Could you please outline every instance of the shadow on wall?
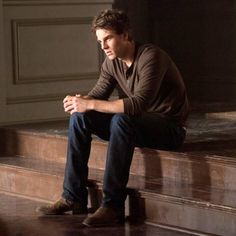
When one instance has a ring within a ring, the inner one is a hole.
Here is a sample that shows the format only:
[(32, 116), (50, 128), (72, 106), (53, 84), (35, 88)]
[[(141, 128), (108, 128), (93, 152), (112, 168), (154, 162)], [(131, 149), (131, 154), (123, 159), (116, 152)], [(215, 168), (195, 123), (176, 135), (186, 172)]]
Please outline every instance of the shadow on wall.
[(133, 29), (133, 31), (134, 39), (142, 43), (146, 43), (151, 41), (151, 25), (149, 10), (149, 1), (145, 0), (128, 0), (130, 1), (124, 0), (114, 0), (113, 7), (113, 8), (120, 9), (126, 12), (129, 17), (131, 25)]
[(138, 150), (140, 150), (145, 166), (145, 171), (144, 176), (147, 176), (155, 179), (159, 179), (163, 177), (162, 166), (161, 159), (159, 155), (158, 154), (158, 150), (146, 148), (141, 148)]
[(1, 129), (0, 130), (0, 144), (1, 142), (0, 149), (0, 156), (14, 156), (18, 154), (19, 150), (19, 143), (18, 136), (14, 133), (17, 131), (11, 130), (8, 131), (3, 128)]
[(10, 233), (9, 235), (8, 230), (5, 222), (0, 219), (0, 232), (1, 236), (10, 236)]
[[(160, 184), (161, 189), (160, 190), (164, 193), (166, 190), (169, 194), (171, 191), (171, 185), (181, 187), (180, 189), (185, 186), (191, 186), (191, 188), (183, 188), (184, 192), (186, 190), (191, 192), (185, 193), (190, 196), (198, 198), (198, 191), (194, 191), (200, 187), (202, 188), (208, 188), (212, 186), (211, 171), (210, 166), (207, 160), (203, 155), (199, 156), (189, 154), (182, 151), (163, 151), (151, 149), (140, 149), (142, 156), (145, 170), (144, 176), (147, 176), (152, 179), (152, 178)], [(153, 188), (151, 181), (145, 182), (145, 187), (149, 188)]]

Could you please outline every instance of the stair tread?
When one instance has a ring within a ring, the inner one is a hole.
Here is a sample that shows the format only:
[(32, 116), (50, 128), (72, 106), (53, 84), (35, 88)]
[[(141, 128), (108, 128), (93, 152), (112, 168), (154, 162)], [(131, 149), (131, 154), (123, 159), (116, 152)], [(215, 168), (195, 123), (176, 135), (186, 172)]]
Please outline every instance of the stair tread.
[(60, 136), (65, 137), (67, 136), (68, 126), (68, 121), (63, 120), (61, 121), (57, 121), (43, 122), (37, 123), (19, 124), (6, 126), (2, 127), (3, 129), (8, 130), (15, 131), (23, 133), (29, 133), (37, 135), (42, 135), (44, 134), (50, 136)]
[[(146, 178), (141, 176), (131, 175), (130, 176), (128, 187), (132, 189), (138, 190), (141, 194), (148, 194), (157, 197), (163, 196), (178, 202), (188, 202), (192, 204), (201, 205), (215, 208), (220, 209), (224, 209), (236, 213), (236, 191), (219, 189), (203, 186), (198, 186), (187, 184), (179, 183), (172, 180), (163, 179), (159, 178)], [(64, 169), (64, 165), (61, 163), (57, 163), (44, 160), (30, 158), (12, 157), (0, 157), (0, 167), (8, 167), (24, 171), (31, 171), (49, 175), (54, 175), (58, 176), (63, 177)], [(101, 184), (103, 177), (103, 170), (95, 169), (90, 169), (89, 174), (89, 178)]]
[(56, 163), (52, 161), (36, 159), (32, 158), (24, 157), (25, 158), (19, 157), (0, 157), (0, 165), (4, 166), (11, 167), (24, 170), (28, 170), (53, 175), (62, 175), (64, 172), (64, 165), (60, 163)]

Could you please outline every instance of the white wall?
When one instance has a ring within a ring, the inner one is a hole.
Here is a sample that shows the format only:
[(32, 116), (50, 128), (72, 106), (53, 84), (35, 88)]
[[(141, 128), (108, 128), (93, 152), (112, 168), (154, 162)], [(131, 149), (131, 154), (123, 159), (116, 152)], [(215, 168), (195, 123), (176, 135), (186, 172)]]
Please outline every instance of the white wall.
[[(62, 110), (62, 99), (68, 94), (82, 93), (86, 94), (95, 83), (99, 73), (102, 59), (102, 54), (94, 37), (90, 31), (90, 26), (93, 16), (103, 9), (111, 7), (112, 0), (83, 0), (70, 0), (66, 1), (60, 0), (14, 0), (3, 0), (0, 9), (1, 13), (0, 26), (3, 26), (3, 33), (0, 31), (0, 41), (1, 53), (3, 47), (5, 52), (4, 59), (0, 64), (2, 69), (5, 62), (5, 83), (1, 71), (1, 103), (6, 104), (6, 109), (0, 121), (2, 123), (13, 123), (44, 120), (51, 120), (65, 118), (66, 114)], [(5, 95), (2, 95), (2, 91), (5, 91)], [(1, 109), (5, 109), (3, 105)]]

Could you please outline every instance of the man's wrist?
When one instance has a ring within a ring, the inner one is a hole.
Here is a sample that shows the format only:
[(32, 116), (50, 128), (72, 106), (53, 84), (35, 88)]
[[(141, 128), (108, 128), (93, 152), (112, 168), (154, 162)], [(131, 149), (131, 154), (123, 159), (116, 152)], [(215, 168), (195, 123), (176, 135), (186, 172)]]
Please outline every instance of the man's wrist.
[(93, 99), (89, 99), (88, 102), (87, 110), (94, 110), (95, 106), (95, 100)]

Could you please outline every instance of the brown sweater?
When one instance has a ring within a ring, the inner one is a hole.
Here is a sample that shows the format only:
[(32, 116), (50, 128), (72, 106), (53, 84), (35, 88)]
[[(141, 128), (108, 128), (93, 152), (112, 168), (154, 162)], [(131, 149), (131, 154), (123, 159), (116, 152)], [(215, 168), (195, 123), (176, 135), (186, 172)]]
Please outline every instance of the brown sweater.
[(109, 60), (107, 57), (102, 66), (100, 76), (94, 88), (89, 92), (89, 96), (99, 99), (108, 99), (114, 89), (118, 84), (119, 97), (124, 99), (124, 112), (129, 115), (140, 115), (144, 112), (155, 112), (175, 121), (180, 125), (184, 125), (186, 119), (188, 114), (188, 101), (184, 83), (181, 75), (175, 64), (167, 54), (167, 53), (158, 47), (150, 44), (140, 45), (136, 43), (134, 61), (129, 69), (120, 59)]

